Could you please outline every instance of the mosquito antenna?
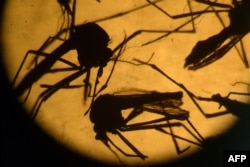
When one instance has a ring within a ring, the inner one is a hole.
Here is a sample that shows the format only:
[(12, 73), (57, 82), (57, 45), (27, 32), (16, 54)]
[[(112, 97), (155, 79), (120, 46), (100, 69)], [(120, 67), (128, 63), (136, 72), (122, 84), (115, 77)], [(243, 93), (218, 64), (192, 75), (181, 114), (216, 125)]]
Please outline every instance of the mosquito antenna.
[(116, 130), (117, 135), (121, 138), (124, 143), (126, 143), (126, 146), (127, 144), (129, 148), (134, 151), (134, 153), (138, 154), (136, 155), (131, 155), (134, 156), (139, 157), (144, 160), (145, 158), (146, 160), (147, 156), (142, 154), (137, 148), (124, 137), (120, 132)]

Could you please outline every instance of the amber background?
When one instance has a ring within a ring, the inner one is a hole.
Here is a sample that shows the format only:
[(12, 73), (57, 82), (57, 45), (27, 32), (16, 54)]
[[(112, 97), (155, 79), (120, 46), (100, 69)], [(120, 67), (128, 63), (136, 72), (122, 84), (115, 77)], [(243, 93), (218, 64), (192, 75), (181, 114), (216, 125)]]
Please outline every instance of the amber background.
[[(208, 67), (194, 73), (183, 69), (184, 59), (194, 44), (199, 39), (203, 39), (210, 35), (218, 32), (222, 28), (214, 26), (213, 29), (207, 29), (207, 25), (213, 22), (214, 17), (200, 19), (197, 24), (198, 34), (175, 35), (175, 34), (163, 41), (167, 43), (167, 50), (161, 41), (144, 48), (132, 48), (151, 37), (143, 34), (130, 43), (127, 47), (133, 47), (125, 52), (121, 59), (129, 61), (135, 57), (143, 60), (147, 60), (154, 50), (155, 56), (152, 61), (177, 80), (185, 85), (197, 94), (207, 96), (220, 92), (225, 95), (230, 91), (247, 91), (247, 87), (243, 85), (232, 87), (231, 84), (237, 81), (249, 82), (249, 71), (244, 68), (242, 63), (233, 51), (224, 58)], [(11, 80), (23, 56), (28, 49), (34, 48), (38, 48), (48, 35), (53, 35), (56, 31), (60, 14), (59, 8), (55, 2), (35, 1), (22, 1), (19, 3), (10, 0), (7, 5), (4, 17), (3, 31), (4, 50), (3, 55), (3, 66), (6, 71), (8, 79)], [(92, 125), (86, 117), (82, 117), (83, 113), (81, 91), (74, 90), (70, 92), (64, 91), (57, 94), (49, 101), (45, 104), (44, 109), (38, 117), (38, 126), (60, 143), (79, 153), (84, 154), (88, 151), (89, 156), (102, 160), (104, 151), (107, 159), (113, 161), (117, 161), (113, 154), (103, 146), (101, 142), (95, 140)], [(180, 90), (168, 81), (148, 68), (144, 67), (139, 68), (125, 64), (119, 64), (112, 79), (109, 87), (105, 92), (113, 92), (118, 91), (123, 88), (140, 88), (149, 90), (166, 91), (175, 91)], [(167, 28), (165, 23), (158, 21), (164, 19), (168, 20), (155, 10), (141, 10), (136, 14), (132, 14), (124, 18), (99, 23), (109, 34), (112, 40), (110, 47), (113, 48), (123, 39), (125, 30), (126, 34), (130, 34), (136, 30), (147, 27), (149, 29), (170, 29), (180, 24), (182, 21), (171, 21)], [(185, 103), (184, 108), (188, 108), (191, 112), (192, 120), (204, 136), (206, 137), (223, 133), (230, 127), (235, 118), (227, 115), (219, 118), (209, 120), (202, 118), (195, 107), (190, 103)], [(94, 1), (87, 1), (88, 5), (93, 4), (93, 8), (98, 8), (97, 12), (93, 13), (84, 8), (86, 5), (81, 1), (78, 5), (76, 21), (79, 24), (88, 21), (95, 20), (107, 15), (133, 7), (132, 2), (127, 2), (128, 6), (120, 6), (121, 2), (116, 2), (117, 6), (109, 1), (104, 1), (100, 4)], [(137, 141), (140, 137), (145, 137), (145, 134), (138, 134), (135, 132), (130, 138), (138, 148), (144, 148), (151, 157), (162, 155), (166, 153), (173, 158), (180, 158), (185, 155), (177, 157), (174, 148), (168, 148), (172, 145), (171, 140), (162, 142), (162, 137), (159, 142), (155, 140), (157, 134), (151, 135), (149, 131), (146, 140), (148, 144)], [(29, 140), (37, 140), (37, 138), (43, 138), (43, 136), (33, 136), (31, 132), (40, 130), (25, 127), (18, 133), (16, 137), (23, 136), (23, 130), (26, 131), (28, 138), (21, 137), (25, 144)], [(120, 156), (124, 162), (129, 164), (134, 163), (130, 158)], [(153, 143), (159, 143), (158, 147), (154, 150), (147, 146)], [(155, 162), (155, 157), (144, 162), (136, 162), (144, 164)], [(44, 154), (38, 151), (38, 155), (30, 158), (40, 159)], [(249, 35), (243, 39), (246, 47), (249, 42)], [(10, 123), (10, 128), (17, 126), (13, 118)], [(229, 147), (237, 148), (237, 143), (234, 143), (232, 147), (230, 141)], [(17, 119), (17, 122), (29, 121), (25, 119)], [(39, 142), (30, 141), (35, 145), (39, 145)], [(230, 133), (229, 137), (234, 137), (240, 134), (232, 135)], [(13, 129), (6, 133), (10, 134), (15, 130)], [(240, 140), (232, 139), (232, 143)], [(12, 109), (13, 104), (7, 105)], [(66, 134), (66, 137), (62, 137), (62, 133)], [(21, 146), (22, 150), (25, 150), (25, 146)], [(169, 147), (166, 149), (158, 150), (164, 147)], [(158, 14), (159, 16), (147, 19)], [(161, 162), (167, 159), (160, 158)], [(41, 152), (47, 150), (43, 147)], [(184, 7), (180, 7), (182, 13)], [(146, 17), (134, 17), (142, 15)], [(250, 48), (246, 48), (248, 54)], [(64, 100), (66, 96), (71, 98)], [(13, 108), (18, 111), (21, 108)], [(220, 144), (228, 144), (219, 141)], [(51, 155), (51, 157), (57, 157), (57, 155)], [(90, 150), (97, 150), (97, 153)], [(46, 13), (42, 8), (46, 8)], [(210, 106), (205, 109), (210, 110)], [(52, 144), (49, 140), (48, 145)], [(187, 44), (186, 40), (191, 42)], [(31, 148), (31, 151), (37, 148)], [(147, 18), (144, 14), (148, 14)], [(78, 101), (74, 97), (78, 97)], [(75, 53), (70, 53), (74, 56)]]

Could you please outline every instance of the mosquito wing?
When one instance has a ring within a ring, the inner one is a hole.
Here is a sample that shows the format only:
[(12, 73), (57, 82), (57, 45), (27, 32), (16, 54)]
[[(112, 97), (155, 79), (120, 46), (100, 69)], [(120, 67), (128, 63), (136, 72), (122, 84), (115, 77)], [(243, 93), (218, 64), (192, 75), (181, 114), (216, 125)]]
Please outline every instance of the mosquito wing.
[(204, 41), (199, 41), (193, 49), (192, 51), (186, 59), (186, 61), (184, 67), (186, 67), (190, 70), (197, 70), (201, 68), (209, 65), (223, 57), (226, 53), (240, 41), (245, 35), (246, 34), (242, 35), (235, 35), (231, 38), (229, 42), (221, 46), (221, 44), (222, 42), (217, 41), (218, 36), (214, 36)]

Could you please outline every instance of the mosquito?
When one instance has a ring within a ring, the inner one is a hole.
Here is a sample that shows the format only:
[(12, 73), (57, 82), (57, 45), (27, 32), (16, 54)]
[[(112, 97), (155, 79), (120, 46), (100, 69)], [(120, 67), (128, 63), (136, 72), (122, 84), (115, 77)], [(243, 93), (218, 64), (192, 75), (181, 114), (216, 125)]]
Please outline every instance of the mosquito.
[[(185, 13), (176, 15), (172, 15), (161, 6), (149, 0), (146, 1), (160, 12), (173, 19), (179, 19), (187, 17), (191, 19), (174, 29), (175, 33), (196, 33), (195, 23), (194, 21), (199, 18), (203, 15), (209, 13), (214, 13), (221, 23), (224, 28), (221, 32), (203, 41), (199, 41), (193, 48), (190, 54), (186, 58), (185, 62), (184, 67), (190, 70), (197, 70), (210, 64), (216, 61), (224, 56), (231, 48), (235, 47), (238, 54), (242, 60), (246, 68), (249, 68), (249, 64), (247, 58), (247, 54), (245, 51), (242, 39), (249, 33), (250, 29), (249, 13), (250, 9), (249, 0), (243, 0), (239, 1), (235, 0), (232, 0), (232, 5), (222, 3), (218, 3), (217, 0), (213, 1), (205, 0), (196, 0), (193, 1), (202, 4), (207, 4), (208, 7), (200, 11), (194, 11), (192, 8), (191, 1), (187, 0), (187, 3), (190, 13)], [(172, 32), (164, 30), (161, 31), (153, 30), (150, 32), (157, 33), (164, 33), (157, 38), (147, 42), (141, 45), (147, 45), (160, 40), (169, 36)], [(219, 13), (227, 13), (230, 20), (230, 25), (226, 27), (221, 16), (220, 17)], [(188, 30), (181, 30), (186, 26), (190, 24), (192, 25), (192, 29)], [(240, 43), (241, 53), (237, 46), (236, 48), (236, 43)], [(215, 9), (215, 7), (220, 8), (222, 9)], [(229, 42), (225, 41), (229, 39)]]
[[(215, 102), (219, 104), (219, 108), (222, 106), (224, 106), (228, 112), (240, 118), (244, 118), (246, 115), (250, 114), (250, 103), (249, 99), (248, 102), (243, 102), (229, 98), (229, 97), (233, 95), (236, 96), (243, 96), (248, 97), (248, 95), (250, 99), (250, 95), (249, 91), (247, 92), (239, 92), (233, 91), (235, 92), (229, 92), (225, 97), (221, 96), (222, 95), (218, 93), (213, 95), (209, 98), (197, 96), (195, 96), (196, 99), (209, 102)], [(237, 82), (231, 85), (234, 86), (237, 84), (242, 84), (247, 85), (249, 86), (250, 84), (243, 82)]]
[[(132, 131), (147, 130), (157, 130), (163, 133), (171, 136), (176, 149), (178, 154), (180, 154), (188, 150), (191, 147), (189, 146), (183, 149), (179, 148), (176, 138), (196, 145), (201, 147), (204, 139), (189, 119), (189, 112), (179, 107), (183, 104), (182, 99), (183, 94), (181, 91), (177, 92), (165, 92), (149, 91), (145, 91), (135, 94), (125, 94), (121, 95), (109, 94), (103, 94), (98, 96), (95, 100), (91, 107), (90, 112), (90, 119), (94, 125), (94, 130), (96, 133), (96, 139), (101, 141), (111, 150), (111, 145), (116, 148), (119, 152), (128, 157), (137, 157), (143, 160), (147, 158), (147, 155), (145, 155), (130, 142), (126, 137), (122, 135), (122, 132)], [(124, 152), (123, 149), (118, 146), (108, 137), (107, 133), (116, 134), (133, 152), (133, 154)], [(175, 127), (183, 127), (187, 132), (191, 134), (196, 141), (193, 141), (180, 136), (174, 134), (172, 128)], [(160, 118), (153, 119), (148, 121), (144, 120), (141, 122), (131, 123), (132, 120), (141, 116), (147, 112), (160, 116)], [(185, 120), (192, 129), (191, 130), (181, 122)], [(125, 117), (123, 117), (122, 112), (128, 112), (128, 108), (130, 113)], [(170, 120), (178, 120), (174, 122), (170, 122)], [(165, 129), (169, 128), (170, 132)]]
[[(241, 58), (246, 68), (249, 68), (249, 64), (246, 55), (243, 45), (242, 41), (243, 37), (249, 33), (250, 29), (250, 21), (249, 17), (250, 13), (250, 0), (242, 0), (240, 1), (236, 0), (232, 0), (232, 5), (223, 4), (215, 2), (204, 0), (196, 0), (199, 2), (207, 4), (218, 7), (222, 7), (228, 9), (228, 16), (230, 20), (230, 24), (217, 34), (214, 35), (202, 41), (198, 41), (193, 48), (191, 52), (187, 57), (184, 67), (185, 67), (191, 70), (197, 70), (210, 64), (216, 61), (221, 58), (233, 47), (239, 42), (242, 50), (242, 54)], [(215, 12), (219, 18), (219, 15), (215, 9)], [(230, 40), (226, 43), (227, 38)]]
[[(97, 97), (90, 109), (90, 119), (94, 125), (94, 130), (96, 133), (96, 139), (102, 141), (111, 150), (111, 145), (124, 155), (130, 157), (138, 157), (142, 159), (148, 158), (144, 154), (131, 143), (122, 133), (123, 132), (131, 131), (148, 130), (154, 129), (172, 136), (173, 142), (178, 154), (179, 154), (189, 149), (190, 147), (181, 150), (178, 145), (176, 139), (180, 139), (189, 143), (197, 145), (203, 148), (215, 140), (213, 137), (203, 138), (202, 136), (191, 122), (189, 119), (189, 112), (180, 108), (183, 103), (181, 99), (183, 95), (183, 91), (175, 92), (165, 92), (165, 93), (153, 91), (151, 92), (147, 92), (135, 94), (116, 95), (114, 94), (104, 94)], [(198, 109), (205, 118), (212, 118), (228, 114), (232, 114), (238, 117), (243, 117), (243, 115), (249, 113), (250, 105), (236, 100), (230, 99), (229, 96), (233, 94), (244, 95), (249, 96), (249, 93), (243, 93), (231, 92), (225, 97), (223, 97), (219, 94), (215, 94), (210, 97), (205, 97), (197, 96), (190, 91), (182, 84), (176, 81), (155, 65), (148, 62), (144, 62), (137, 59), (133, 59), (141, 65), (147, 65), (155, 70), (182, 89), (187, 94)], [(199, 104), (198, 101), (214, 102), (226, 108), (226, 111), (220, 111), (212, 113), (206, 113)], [(108, 133), (117, 135), (133, 152), (133, 154), (127, 153), (114, 143), (108, 135)], [(162, 118), (134, 123), (130, 123), (133, 119), (143, 115), (148, 112), (163, 116)], [(187, 139), (173, 133), (172, 127), (183, 127), (196, 139), (194, 141)], [(127, 111), (127, 109), (133, 110), (124, 118), (122, 113)], [(192, 129), (192, 131), (183, 124), (186, 120)], [(170, 122), (170, 120), (177, 120), (177, 122)], [(164, 128), (169, 128), (171, 132), (169, 132)]]
[[(57, 82), (53, 85), (44, 84), (40, 86), (46, 88), (39, 96), (34, 106), (33, 106), (31, 114), (34, 119), (36, 115), (43, 102), (49, 98), (61, 88), (74, 88), (74, 85), (69, 85), (71, 81), (72, 81), (86, 73), (84, 81), (84, 85), (79, 85), (75, 87), (81, 86), (85, 86), (84, 95), (85, 101), (90, 95), (90, 91), (91, 86), (89, 82), (91, 70), (93, 68), (98, 68), (95, 84), (94, 90), (93, 97), (95, 96), (96, 87), (99, 81), (98, 80), (102, 75), (103, 69), (109, 61), (117, 61), (111, 57), (118, 51), (120, 55), (124, 45), (124, 41), (122, 43), (112, 50), (108, 46), (110, 39), (108, 33), (101, 27), (98, 24), (91, 22), (75, 26), (74, 24), (75, 16), (76, 0), (75, 0), (70, 4), (71, 1), (65, 0), (58, 0), (63, 12), (69, 17), (71, 18), (70, 27), (62, 30), (54, 37), (49, 37), (40, 48), (39, 50), (29, 50), (24, 57), (13, 80), (12, 85), (14, 85), (25, 62), (29, 54), (35, 54), (36, 56), (32, 62), (35, 63), (35, 68), (29, 71), (27, 75), (25, 75), (21, 82), (14, 88), (14, 93), (18, 96), (22, 96), (28, 89), (28, 92), (24, 102), (26, 101), (28, 97), (31, 90), (32, 85), (41, 78), (45, 74), (53, 72), (53, 73), (63, 71), (76, 71), (63, 79)], [(45, 53), (42, 51), (57, 39), (60, 39), (61, 35), (69, 32), (69, 38), (63, 41), (63, 43), (50, 53)], [(75, 50), (77, 51), (79, 66), (61, 57), (71, 50)], [(69, 66), (68, 68), (52, 69), (53, 65), (58, 61), (64, 63)], [(38, 56), (46, 57), (42, 61), (38, 63)], [(108, 78), (108, 81), (112, 75), (112, 71)]]
[[(211, 96), (213, 97), (204, 97), (198, 96), (194, 94), (190, 91), (182, 84), (176, 81), (162, 70), (154, 64), (153, 64), (136, 59), (133, 59), (137, 62), (141, 63), (141, 65), (145, 65), (150, 67), (154, 70), (162, 75), (172, 82), (180, 88), (185, 92), (186, 92), (192, 101), (196, 106), (203, 116), (207, 118), (211, 118), (227, 114), (231, 114), (230, 113), (236, 116), (241, 117), (244, 113), (249, 112), (250, 106), (250, 104), (248, 103), (241, 102), (237, 100), (230, 99), (229, 96), (233, 94), (238, 95), (250, 96), (250, 94), (248, 93), (234, 92), (229, 92), (227, 96), (223, 97), (218, 93), (213, 95)], [(211, 102), (215, 102), (219, 104), (219, 106), (224, 106), (226, 109), (226, 111), (221, 111), (213, 113), (206, 113), (202, 108), (197, 101), (204, 101)], [(242, 111), (238, 112), (240, 108), (240, 110)]]

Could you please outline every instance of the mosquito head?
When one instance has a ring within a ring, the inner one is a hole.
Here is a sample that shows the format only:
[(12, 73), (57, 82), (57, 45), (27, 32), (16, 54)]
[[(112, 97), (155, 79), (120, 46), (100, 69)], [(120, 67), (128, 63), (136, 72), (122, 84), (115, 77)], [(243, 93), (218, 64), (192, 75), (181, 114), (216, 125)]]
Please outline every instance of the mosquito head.
[(94, 124), (94, 129), (97, 134), (97, 136), (96, 137), (101, 139), (104, 135), (104, 133), (108, 132), (115, 133), (117, 129), (125, 125), (124, 121), (125, 122), (123, 117), (122, 116), (120, 107), (116, 104), (114, 102), (114, 96), (109, 94), (103, 94), (105, 95), (100, 95), (91, 106), (90, 115), (90, 119), (95, 125)]

